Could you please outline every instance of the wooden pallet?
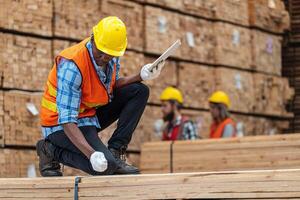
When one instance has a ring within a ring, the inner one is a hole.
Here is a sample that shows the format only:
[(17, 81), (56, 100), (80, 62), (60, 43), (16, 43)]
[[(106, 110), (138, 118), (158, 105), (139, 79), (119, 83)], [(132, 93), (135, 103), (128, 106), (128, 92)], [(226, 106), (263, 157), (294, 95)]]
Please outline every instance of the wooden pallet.
[(135, 175), (119, 176), (82, 177), (78, 178), (73, 177), (61, 178), (46, 178), (24, 179), (17, 178), (7, 179), (4, 178), (0, 179), (0, 198), (5, 200), (24, 199), (76, 199), (80, 200), (95, 199), (190, 199), (194, 198), (203, 199), (218, 199), (222, 198), (231, 199), (259, 199), (264, 198), (277, 199), (300, 198), (300, 169), (294, 169), (292, 170), (276, 170), (254, 171), (238, 171), (216, 172), (189, 173), (175, 174)]

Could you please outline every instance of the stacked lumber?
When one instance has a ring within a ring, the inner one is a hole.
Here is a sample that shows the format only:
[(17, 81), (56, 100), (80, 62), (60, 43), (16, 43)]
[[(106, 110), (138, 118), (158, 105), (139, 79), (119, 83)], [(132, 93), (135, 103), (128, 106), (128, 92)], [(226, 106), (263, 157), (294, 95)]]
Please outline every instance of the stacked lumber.
[(54, 63), (54, 60), (56, 56), (58, 56), (61, 51), (74, 45), (78, 43), (70, 41), (65, 40), (61, 40), (55, 39), (53, 41), (52, 39), (52, 44), (53, 54), (52, 63)]
[(211, 1), (203, 0), (199, 0), (195, 1), (191, 0), (180, 0), (176, 1), (168, 0), (136, 0), (139, 2), (146, 4), (161, 6), (161, 7), (169, 9), (173, 9), (181, 12), (208, 18), (213, 18), (214, 16), (215, 1), (209, 0)]
[(179, 62), (179, 72), (178, 79), (180, 80), (178, 83), (178, 88), (182, 91), (184, 99), (184, 105), (189, 107), (200, 108), (204, 108), (208, 109), (209, 107), (208, 100), (210, 96), (215, 90), (215, 83), (214, 78), (215, 72), (215, 68), (203, 65), (196, 64), (185, 62)]
[(212, 20), (218, 20), (225, 21), (242, 25), (249, 25), (248, 12), (248, 1), (235, 1), (227, 0), (223, 1), (213, 0), (199, 0), (195, 1), (191, 0), (179, 0), (175, 2), (171, 0), (136, 0), (142, 3), (148, 5), (154, 5), (173, 10), (179, 11), (185, 14), (193, 15), (201, 17), (208, 18)]
[(34, 177), (38, 175), (39, 175), (38, 168), (38, 161), (36, 153), (34, 150), (21, 150), (5, 148), (5, 149), (1, 148), (0, 151), (0, 162), (1, 166), (0, 171), (0, 176), (3, 177)]
[(214, 4), (214, 13), (215, 17), (214, 18), (221, 21), (227, 21), (236, 24), (247, 26), (249, 25), (248, 3), (248, 2), (244, 0), (231, 1), (233, 0), (222, 0), (224, 1), (213, 0)]
[(52, 1), (54, 0), (49, 0), (45, 1), (41, 0), (30, 0), (8, 1), (2, 0), (0, 3), (1, 12), (0, 13), (0, 27), (6, 29), (14, 30), (23, 32), (32, 33), (45, 36), (52, 36)]
[(294, 90), (289, 87), (288, 79), (286, 78), (267, 75), (256, 73), (253, 74), (254, 82), (254, 95), (255, 99), (254, 112), (280, 116), (290, 116), (291, 113), (287, 112), (285, 107), (290, 99), (294, 96)]
[[(78, 39), (82, 39), (90, 36), (92, 32), (92, 27), (98, 23), (100, 19), (107, 16), (116, 15), (121, 19), (122, 19), (127, 26), (128, 44), (128, 48), (134, 48), (139, 50), (143, 47), (142, 34), (142, 6), (133, 2), (113, 0), (105, 0), (101, 1), (95, 0), (90, 1), (80, 0), (76, 4), (71, 0), (64, 1), (54, 0), (54, 35), (63, 37), (68, 38)], [(78, 17), (78, 13), (81, 13), (80, 17)]]
[(140, 168), (142, 171), (142, 173), (166, 173), (170, 172), (171, 157), (170, 156), (170, 146), (172, 142), (168, 141), (163, 141), (165, 142), (152, 142), (144, 143), (141, 150), (141, 157)]
[(281, 47), (282, 37), (280, 36), (272, 35), (256, 30), (252, 30), (251, 33), (252, 45), (251, 50), (252, 48), (252, 66), (255, 70), (260, 72), (264, 72), (276, 75), (281, 75), (282, 67), (281, 53), (282, 45)]
[[(207, 172), (172, 174), (139, 175), (123, 176), (118, 176), (82, 177), (76, 182), (75, 177), (59, 178), (43, 178), (28, 179), (21, 178), (5, 179), (0, 179), (0, 199), (7, 199), (78, 199), (160, 199), (219, 199), (223, 198), (230, 199), (286, 199), (299, 198), (300, 194), (299, 190), (300, 172), (297, 168), (289, 170), (265, 170), (253, 171)], [(242, 188), (237, 186), (243, 185)]]
[(251, 26), (263, 29), (269, 31), (277, 33), (282, 33), (284, 30), (289, 29), (290, 23), (289, 15), (287, 11), (285, 9), (284, 2), (280, 0), (248, 0), (249, 4), (249, 20), (250, 26)]
[[(255, 136), (240, 138), (212, 139), (207, 139), (191, 141), (176, 141), (172, 144), (161, 142), (150, 142), (144, 144), (141, 153), (141, 170), (145, 173), (160, 173), (160, 170), (167, 171), (166, 162), (169, 158), (171, 160), (170, 167), (170, 172), (185, 172), (208, 171), (246, 170), (253, 169), (288, 169), (298, 167), (300, 154), (299, 147), (300, 134), (291, 134), (289, 135), (259, 136)], [(162, 150), (159, 152), (165, 156), (162, 158), (156, 153), (158, 148)], [(150, 166), (155, 162), (155, 167)]]
[(40, 126), (39, 114), (40, 104), (42, 93), (34, 93), (19, 91), (12, 90), (10, 91), (4, 92), (4, 106), (3, 110), (4, 120), (4, 129), (2, 137), (4, 141), (2, 145), (35, 146), (37, 140), (42, 137)]
[(254, 84), (252, 74), (249, 72), (239, 70), (223, 68), (216, 68), (215, 78), (216, 90), (221, 90), (227, 93), (229, 96), (232, 105), (230, 109), (234, 111), (240, 111), (248, 113), (250, 113), (253, 111), (253, 107), (255, 103), (254, 98)]
[(4, 200), (8, 200), (9, 199), (13, 200), (18, 199), (43, 199), (47, 200), (52, 199), (57, 199), (74, 200), (74, 193), (75, 177), (68, 177), (60, 178), (62, 177), (57, 178), (51, 177), (53, 178), (0, 178), (0, 198)]
[(221, 22), (217, 22), (214, 26), (214, 34), (216, 38), (215, 56), (216, 58), (215, 60), (216, 64), (223, 65), (232, 66), (244, 69), (249, 69), (251, 64), (251, 33), (249, 29), (244, 28)]
[(180, 49), (173, 56), (194, 61), (212, 63), (214, 62), (214, 48), (215, 40), (213, 30), (213, 26), (212, 22), (183, 15), (169, 11), (164, 10), (159, 8), (155, 8), (150, 6), (145, 6), (145, 51), (151, 53), (160, 54), (166, 49), (175, 41), (179, 38), (182, 42)]
[(2, 87), (9, 88), (17, 88), (22, 89), (39, 91), (43, 90), (43, 87), (47, 78), (48, 72), (51, 66), (51, 40), (46, 40), (29, 37), (19, 36), (8, 34), (0, 33), (0, 41), (1, 39), (0, 47), (1, 51), (0, 52), (0, 67), (1, 75), (3, 75)]
[(237, 135), (239, 136), (243, 136), (264, 135), (273, 135), (277, 133), (283, 133), (284, 131), (285, 130), (289, 128), (289, 120), (287, 119), (276, 119), (261, 117), (255, 117), (246, 115), (236, 114), (232, 114), (231, 116), (235, 122), (236, 123), (237, 131)]

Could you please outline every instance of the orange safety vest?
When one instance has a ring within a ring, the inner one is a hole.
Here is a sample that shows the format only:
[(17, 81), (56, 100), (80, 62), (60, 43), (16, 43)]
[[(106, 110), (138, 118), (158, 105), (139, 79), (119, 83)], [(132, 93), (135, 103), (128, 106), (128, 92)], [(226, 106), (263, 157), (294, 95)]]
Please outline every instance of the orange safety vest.
[(225, 119), (223, 122), (222, 122), (219, 124), (213, 123), (210, 128), (210, 138), (222, 138), (224, 129), (226, 125), (231, 124), (234, 128), (233, 138), (234, 137), (236, 136), (236, 127), (235, 122), (230, 118)]
[(82, 90), (80, 107), (79, 114), (78, 118), (89, 117), (95, 116), (96, 112), (96, 107), (104, 105), (109, 102), (109, 95), (112, 94), (115, 85), (116, 79), (116, 65), (115, 63), (111, 79), (111, 84), (108, 92), (106, 88), (99, 78), (90, 57), (86, 44), (90, 39), (89, 37), (81, 42), (75, 45), (64, 50), (55, 58), (55, 62), (53, 67), (48, 76), (48, 80), (46, 85), (44, 94), (42, 98), (41, 109), (41, 126), (53, 126), (58, 125), (58, 114), (56, 102), (57, 88), (57, 66), (59, 62), (62, 58), (72, 61), (76, 64), (81, 73), (82, 79), (81, 90)]

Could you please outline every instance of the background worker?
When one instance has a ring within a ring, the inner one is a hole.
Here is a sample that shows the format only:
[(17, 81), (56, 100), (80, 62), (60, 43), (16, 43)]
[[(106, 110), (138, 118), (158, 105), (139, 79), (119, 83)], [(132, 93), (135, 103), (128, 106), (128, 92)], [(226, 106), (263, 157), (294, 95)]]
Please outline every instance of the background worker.
[[(49, 74), (42, 101), (41, 114), (41, 121), (42, 129), (45, 139), (38, 141), (37, 146), (37, 151), (40, 161), (40, 172), (42, 176), (62, 176), (59, 163), (79, 169), (91, 175), (120, 174), (135, 174), (140, 172), (137, 168), (126, 163), (125, 152), (146, 105), (150, 90), (140, 81), (153, 79), (159, 76), (164, 63), (162, 63), (151, 71), (151, 63), (143, 66), (140, 72), (128, 77), (119, 77), (120, 63), (119, 57), (123, 55), (126, 49), (127, 43), (126, 28), (123, 22), (117, 17), (105, 17), (94, 27), (92, 36), (75, 45), (64, 50), (56, 57), (54, 66)], [(118, 119), (117, 127), (108, 143), (108, 149), (98, 137), (98, 132), (106, 128)]]
[(177, 89), (173, 87), (167, 87), (161, 94), (160, 99), (162, 103), (161, 109), (163, 114), (163, 120), (165, 123), (163, 127), (162, 136), (162, 140), (193, 140), (198, 138), (197, 128), (195, 124), (187, 117), (181, 114), (181, 109), (183, 102), (183, 98), (181, 92)]
[(210, 138), (218, 138), (235, 137), (236, 135), (236, 126), (234, 121), (230, 118), (230, 114), (228, 110), (230, 106), (230, 100), (228, 96), (225, 92), (221, 91), (217, 91), (213, 93), (209, 99), (211, 116), (212, 116), (213, 122), (210, 127)]

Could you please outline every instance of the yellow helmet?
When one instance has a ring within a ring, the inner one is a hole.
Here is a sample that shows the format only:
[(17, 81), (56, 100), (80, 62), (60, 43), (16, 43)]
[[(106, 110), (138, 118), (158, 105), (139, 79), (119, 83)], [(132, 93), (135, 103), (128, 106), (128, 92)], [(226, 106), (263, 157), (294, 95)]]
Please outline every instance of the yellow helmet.
[(127, 42), (126, 27), (124, 23), (117, 17), (113, 16), (109, 16), (109, 17), (104, 18), (96, 25), (93, 28), (94, 41), (96, 45), (97, 49), (109, 55), (119, 57), (119, 56), (123, 56), (127, 46)]
[(230, 106), (230, 100), (228, 96), (225, 92), (221, 91), (217, 91), (213, 93), (209, 99), (209, 102), (214, 103), (222, 103), (226, 105), (228, 109)]
[(161, 93), (160, 100), (165, 101), (171, 100), (175, 100), (182, 104), (183, 102), (183, 97), (180, 91), (177, 89), (173, 87), (168, 87)]

